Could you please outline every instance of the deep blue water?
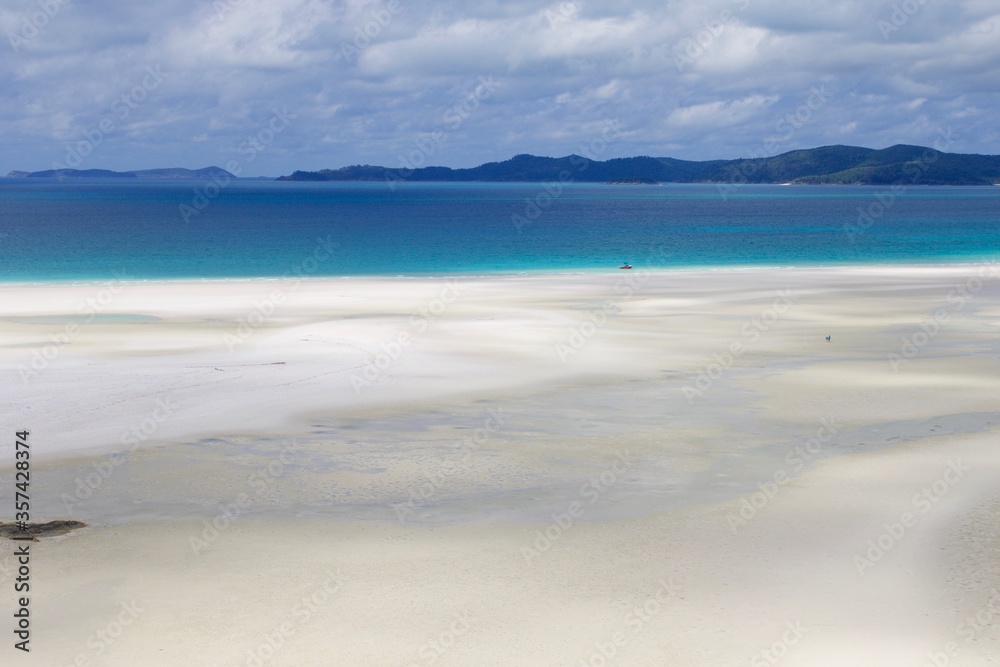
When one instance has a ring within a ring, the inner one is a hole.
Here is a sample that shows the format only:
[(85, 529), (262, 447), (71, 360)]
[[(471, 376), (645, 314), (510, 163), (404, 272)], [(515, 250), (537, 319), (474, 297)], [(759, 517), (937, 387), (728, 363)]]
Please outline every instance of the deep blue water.
[[(384, 183), (289, 183), (241, 181), (196, 200), (204, 182), (50, 182), (0, 178), (0, 281), (82, 281), (111, 279), (117, 270), (134, 279), (273, 277), (299, 272), (314, 275), (482, 273), (613, 268), (625, 260), (637, 266), (685, 267), (748, 265), (787, 266), (971, 261), (1000, 255), (1000, 187), (912, 187), (894, 196), (887, 187), (744, 186), (723, 196), (717, 186), (566, 184), (551, 197), (543, 184), (441, 183), (401, 183), (393, 191)], [(339, 246), (329, 258), (317, 241), (328, 238)], [(876, 214), (859, 227), (859, 208)]]

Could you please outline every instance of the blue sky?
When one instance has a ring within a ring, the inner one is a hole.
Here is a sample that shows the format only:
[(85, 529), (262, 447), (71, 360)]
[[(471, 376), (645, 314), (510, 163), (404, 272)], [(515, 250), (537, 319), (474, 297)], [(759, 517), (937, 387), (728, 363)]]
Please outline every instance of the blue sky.
[(354, 164), (470, 166), (523, 153), (558, 156), (576, 153), (599, 159), (636, 155), (702, 159), (748, 157), (831, 143), (883, 147), (898, 143), (945, 146), (949, 151), (1000, 154), (1000, 3), (996, 0), (815, 1), (775, 0), (640, 1), (572, 0), (550, 2), (427, 0), (179, 0), (161, 3), (114, 0), (7, 0), (0, 11), (3, 56), (0, 60), (0, 171), (49, 169), (60, 165), (124, 170), (169, 166), (240, 165), (242, 176), (271, 175)]

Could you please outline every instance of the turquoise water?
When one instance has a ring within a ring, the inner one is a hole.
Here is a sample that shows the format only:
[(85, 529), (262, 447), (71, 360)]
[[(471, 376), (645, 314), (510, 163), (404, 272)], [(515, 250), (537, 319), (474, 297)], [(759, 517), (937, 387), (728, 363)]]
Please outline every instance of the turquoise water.
[(887, 187), (745, 185), (734, 190), (708, 185), (643, 186), (590, 184), (402, 183), (391, 189), (384, 183), (301, 183), (242, 181), (221, 188), (194, 182), (50, 182), (0, 178), (0, 281), (107, 281), (121, 274), (131, 279), (275, 277), (296, 274), (322, 276), (367, 275), (484, 274), (502, 272), (609, 269), (626, 260), (638, 267), (783, 266), (975, 261), (1000, 255), (1000, 187), (911, 187), (895, 194)]

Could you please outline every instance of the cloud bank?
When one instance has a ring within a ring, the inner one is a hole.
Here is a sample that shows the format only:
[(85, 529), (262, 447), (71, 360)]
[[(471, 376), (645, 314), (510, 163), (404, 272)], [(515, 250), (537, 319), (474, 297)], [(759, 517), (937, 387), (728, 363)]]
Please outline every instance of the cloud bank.
[[(817, 0), (806, 4), (782, 0), (633, 1), (559, 0), (550, 3), (440, 0), (216, 0), (209, 2), (135, 3), (122, 0), (10, 0), (0, 10), (3, 56), (0, 60), (2, 169), (48, 170), (77, 154), (81, 168), (134, 169), (162, 166), (197, 167), (242, 159), (246, 175), (271, 175), (359, 163), (396, 167), (419, 146), (428, 163), (462, 168), (523, 153), (559, 156), (581, 152), (614, 120), (624, 129), (597, 159), (644, 154), (696, 159), (747, 157), (827, 144), (852, 144), (879, 148), (897, 143), (930, 144), (950, 128), (953, 152), (1000, 153), (1000, 5), (991, 0)], [(289, 120), (278, 133), (261, 133), (278, 113)]]

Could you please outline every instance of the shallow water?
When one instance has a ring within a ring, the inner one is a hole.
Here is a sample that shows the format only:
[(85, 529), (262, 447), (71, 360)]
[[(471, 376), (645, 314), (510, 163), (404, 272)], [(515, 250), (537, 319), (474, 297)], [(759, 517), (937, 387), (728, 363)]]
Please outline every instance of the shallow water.
[(731, 192), (712, 185), (667, 184), (647, 187), (594, 184), (566, 184), (553, 198), (540, 183), (404, 183), (391, 190), (382, 183), (337, 183), (235, 182), (222, 189), (193, 217), (181, 212), (206, 185), (199, 182), (156, 182), (85, 181), (69, 183), (0, 179), (0, 281), (90, 281), (302, 276), (473, 274), (531, 271), (570, 271), (614, 268), (626, 260), (636, 267), (783, 266), (972, 261), (1000, 254), (1000, 187), (911, 187), (883, 207), (878, 198), (886, 187), (745, 185)]

